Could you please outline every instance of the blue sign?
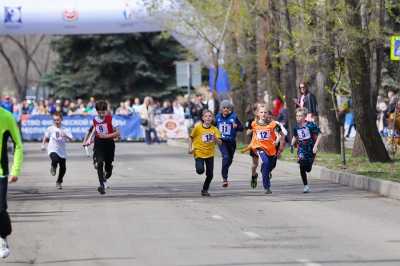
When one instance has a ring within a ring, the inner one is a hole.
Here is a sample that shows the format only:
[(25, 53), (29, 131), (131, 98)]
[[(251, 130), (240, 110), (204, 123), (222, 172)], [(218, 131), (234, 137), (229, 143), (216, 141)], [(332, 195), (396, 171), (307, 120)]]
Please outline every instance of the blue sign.
[(390, 56), (391, 60), (396, 61), (400, 61), (400, 36), (392, 36), (391, 38), (391, 42), (390, 49), (391, 47)]
[(6, 6), (5, 8), (4, 6), (4, 23), (7, 24), (22, 24), (22, 8), (21, 6), (13, 7)]
[[(219, 67), (218, 70), (218, 75), (216, 87), (216, 90), (218, 94), (222, 94), (228, 92), (230, 89), (230, 85), (228, 73), (221, 67)], [(211, 89), (214, 87), (215, 72), (216, 72), (214, 68), (210, 68), (209, 73), (209, 85)]]
[[(22, 138), (26, 141), (35, 141), (42, 140), (44, 133), (49, 126), (53, 125), (52, 117), (49, 115), (32, 115), (22, 117), (21, 121), (22, 127), (21, 125)], [(140, 116), (129, 116), (115, 115), (113, 118), (113, 124), (120, 129), (121, 140), (135, 140), (143, 138), (143, 134), (140, 122)], [(82, 140), (92, 124), (93, 116), (73, 115), (69, 116), (65, 116), (62, 123), (63, 126), (71, 131), (74, 139), (80, 141)]]

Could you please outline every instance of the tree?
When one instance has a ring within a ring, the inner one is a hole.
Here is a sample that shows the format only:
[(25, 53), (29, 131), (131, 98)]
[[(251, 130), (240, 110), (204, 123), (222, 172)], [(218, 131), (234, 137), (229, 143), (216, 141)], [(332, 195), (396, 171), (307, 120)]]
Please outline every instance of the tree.
[(351, 82), (351, 88), (356, 124), (358, 132), (366, 150), (368, 158), (372, 162), (389, 162), (390, 158), (377, 129), (376, 125), (375, 102), (371, 102), (372, 92), (370, 79), (371, 65), (367, 56), (369, 52), (368, 34), (363, 29), (361, 13), (361, 4), (360, 0), (346, 0), (346, 4), (348, 9), (347, 22), (349, 27), (350, 45), (347, 52), (346, 61)]
[(14, 83), (17, 98), (20, 100), (25, 98), (27, 91), (30, 86), (40, 86), (40, 77), (50, 68), (51, 55), (48, 43), (48, 39), (43, 35), (37, 36), (26, 36), (16, 37), (8, 35), (0, 38), (0, 55), (5, 61)]
[(66, 36), (53, 41), (53, 48), (59, 55), (59, 61), (54, 71), (44, 78), (44, 82), (59, 94), (72, 97), (85, 97), (92, 96), (105, 97), (118, 102), (123, 94), (127, 96), (131, 95), (140, 96), (150, 95), (158, 97), (168, 97), (175, 94), (179, 91), (175, 84), (175, 70), (174, 61), (183, 59), (185, 53), (181, 46), (169, 36), (159, 33), (137, 33), (122, 35), (100, 35)]

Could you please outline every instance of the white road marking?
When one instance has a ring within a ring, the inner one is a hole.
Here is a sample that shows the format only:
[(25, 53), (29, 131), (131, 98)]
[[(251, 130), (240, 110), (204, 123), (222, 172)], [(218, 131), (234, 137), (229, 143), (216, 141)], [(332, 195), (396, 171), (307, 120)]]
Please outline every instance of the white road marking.
[(262, 237), (256, 233), (248, 231), (247, 231), (243, 232), (243, 233), (250, 238), (255, 239), (259, 239)]
[(216, 220), (223, 220), (224, 218), (222, 216), (218, 215), (213, 215), (212, 218)]
[(309, 260), (305, 259), (301, 259), (297, 260), (297, 261), (304, 264), (304, 266), (322, 266), (321, 264), (313, 262)]

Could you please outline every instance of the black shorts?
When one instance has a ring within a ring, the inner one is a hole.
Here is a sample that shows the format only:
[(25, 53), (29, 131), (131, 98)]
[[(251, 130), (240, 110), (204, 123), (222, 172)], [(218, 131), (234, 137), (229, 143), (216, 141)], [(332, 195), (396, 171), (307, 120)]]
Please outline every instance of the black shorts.
[(255, 152), (251, 149), (250, 148), (250, 153), (249, 153), (252, 158), (258, 157), (258, 154), (254, 153)]
[(94, 158), (95, 158), (97, 162), (113, 162), (114, 160), (115, 148), (115, 144), (114, 140), (110, 140), (106, 139), (107, 140), (99, 139), (95, 139), (94, 146)]

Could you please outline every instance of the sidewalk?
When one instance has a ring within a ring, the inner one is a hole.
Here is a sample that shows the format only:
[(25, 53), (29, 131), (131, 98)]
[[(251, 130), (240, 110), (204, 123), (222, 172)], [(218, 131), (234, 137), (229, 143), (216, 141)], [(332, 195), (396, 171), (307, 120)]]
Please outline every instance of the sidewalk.
[[(349, 173), (331, 170), (321, 166), (316, 166), (313, 167), (312, 173), (314, 178), (318, 178), (324, 180), (328, 180), (334, 183), (340, 184), (354, 188), (371, 192), (376, 193), (382, 196), (394, 199), (400, 200), (400, 183), (393, 182)], [(279, 165), (296, 174), (297, 174), (298, 170), (298, 166), (296, 162), (283, 161), (279, 161)], [(187, 142), (180, 140), (168, 140), (167, 144), (173, 146), (178, 147), (187, 148)], [(243, 154), (237, 153), (236, 158), (240, 158), (243, 159), (247, 158), (247, 155)]]

